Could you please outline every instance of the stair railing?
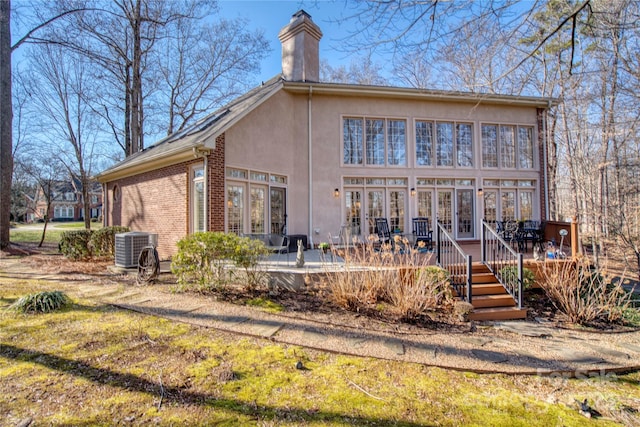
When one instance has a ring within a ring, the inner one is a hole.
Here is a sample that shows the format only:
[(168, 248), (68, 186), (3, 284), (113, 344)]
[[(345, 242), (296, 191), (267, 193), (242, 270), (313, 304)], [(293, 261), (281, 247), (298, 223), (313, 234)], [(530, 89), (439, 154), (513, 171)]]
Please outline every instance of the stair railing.
[(436, 223), (436, 257), (437, 265), (450, 273), (450, 280), (459, 297), (469, 303), (472, 303), (472, 256), (465, 253), (442, 224), (438, 220)]
[(522, 309), (523, 289), (523, 254), (515, 251), (508, 242), (503, 239), (496, 230), (483, 219), (481, 231), (481, 255), (482, 261), (496, 277), (513, 299), (517, 305), (518, 309)]

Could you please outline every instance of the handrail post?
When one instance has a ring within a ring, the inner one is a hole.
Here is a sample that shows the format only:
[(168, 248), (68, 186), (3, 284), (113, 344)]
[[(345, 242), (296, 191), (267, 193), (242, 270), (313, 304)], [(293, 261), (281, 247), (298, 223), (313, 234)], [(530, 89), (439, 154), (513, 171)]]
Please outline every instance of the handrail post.
[(436, 261), (438, 265), (441, 265), (441, 234), (440, 225), (439, 221), (436, 221)]
[(518, 305), (518, 309), (522, 309), (523, 303), (523, 290), (524, 292), (523, 285), (524, 281), (523, 262), (523, 254), (519, 252), (518, 257), (518, 288), (519, 286), (517, 303)]
[(485, 236), (486, 238), (485, 227), (485, 221), (483, 218), (481, 225), (481, 260), (484, 264), (486, 261), (486, 243)]
[(472, 303), (472, 257), (471, 255), (467, 255), (467, 301), (468, 303)]

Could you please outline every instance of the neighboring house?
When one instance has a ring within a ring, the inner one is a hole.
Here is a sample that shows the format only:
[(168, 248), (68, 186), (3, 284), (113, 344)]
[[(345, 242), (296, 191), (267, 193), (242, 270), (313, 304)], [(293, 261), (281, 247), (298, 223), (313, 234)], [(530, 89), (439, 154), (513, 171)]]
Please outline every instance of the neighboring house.
[[(51, 183), (51, 204), (48, 213), (49, 220), (56, 221), (76, 221), (84, 219), (82, 192), (82, 182), (74, 177), (68, 180), (56, 180)], [(44, 220), (47, 209), (47, 199), (41, 187), (38, 187), (35, 196), (29, 199), (29, 209), (27, 215), (28, 222)], [(91, 210), (91, 218), (101, 218), (102, 214), (102, 186), (96, 181), (92, 181), (89, 191)]]
[(186, 234), (202, 230), (248, 233), (283, 232), (305, 235), (316, 244), (345, 229), (363, 238), (374, 231), (373, 217), (386, 217), (393, 229), (410, 232), (412, 217), (424, 216), (445, 224), (457, 240), (477, 240), (482, 219), (547, 219), (547, 207), (544, 115), (554, 100), (545, 98), (326, 83), (319, 83), (319, 42), (322, 34), (309, 15), (300, 10), (281, 31), (283, 73), (242, 96), (187, 129), (167, 137), (96, 176), (104, 186), (104, 225), (125, 225), (134, 230), (157, 233), (160, 257), (165, 258), (175, 253), (175, 243)]

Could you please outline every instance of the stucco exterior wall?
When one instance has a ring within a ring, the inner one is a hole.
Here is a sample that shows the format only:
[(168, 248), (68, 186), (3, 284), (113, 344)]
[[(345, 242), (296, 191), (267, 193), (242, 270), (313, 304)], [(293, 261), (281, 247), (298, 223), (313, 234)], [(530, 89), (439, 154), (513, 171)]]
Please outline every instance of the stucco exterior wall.
[[(542, 184), (540, 169), (542, 158), (535, 152), (536, 164), (532, 170), (481, 169), (481, 125), (485, 123), (533, 126), (536, 149), (540, 148), (539, 122), (536, 108), (505, 105), (492, 105), (398, 99), (290, 93), (285, 90), (279, 92), (240, 121), (226, 132), (226, 165), (234, 167), (283, 174), (289, 176), (288, 189), (289, 234), (309, 234), (314, 243), (327, 240), (329, 235), (337, 235), (344, 220), (343, 177), (391, 177), (408, 178), (407, 194), (419, 177), (468, 179), (475, 179), (475, 189), (480, 188), (484, 178), (505, 179), (530, 179)], [(362, 167), (342, 164), (342, 117), (396, 118), (406, 120), (407, 166)], [(468, 168), (416, 166), (414, 124), (415, 120), (435, 120), (465, 122), (473, 124), (474, 167)], [(415, 200), (408, 200), (408, 218), (415, 212)], [(544, 205), (536, 199), (536, 209), (540, 215), (544, 213)], [(309, 146), (312, 146), (311, 159), (312, 167), (309, 171)], [(481, 213), (482, 205), (479, 199), (475, 210)], [(340, 190), (341, 196), (336, 198), (333, 193), (336, 188)], [(311, 132), (309, 136), (309, 110), (311, 114)], [(309, 220), (310, 197), (312, 213), (311, 224)], [(476, 214), (478, 227), (482, 215)], [(313, 179), (309, 189), (309, 172)]]

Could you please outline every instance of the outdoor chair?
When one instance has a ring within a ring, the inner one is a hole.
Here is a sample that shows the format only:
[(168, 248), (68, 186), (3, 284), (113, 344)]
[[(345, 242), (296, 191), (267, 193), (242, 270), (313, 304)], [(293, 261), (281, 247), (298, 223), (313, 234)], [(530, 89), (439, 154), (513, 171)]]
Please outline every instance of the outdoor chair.
[(289, 263), (289, 240), (288, 236), (284, 235), (276, 234), (267, 234), (254, 233), (250, 234), (244, 234), (243, 236), (251, 238), (251, 239), (260, 240), (270, 252), (278, 254), (278, 260), (283, 252), (285, 252), (287, 256), (287, 266)]
[(393, 244), (393, 242), (387, 220), (386, 218), (375, 218), (376, 232), (378, 236), (379, 240), (381, 244)]
[(412, 219), (413, 227), (413, 233), (415, 242), (414, 247), (419, 247), (419, 243), (423, 241), (425, 250), (433, 250), (432, 231), (430, 228), (428, 218), (424, 217), (417, 217)]

